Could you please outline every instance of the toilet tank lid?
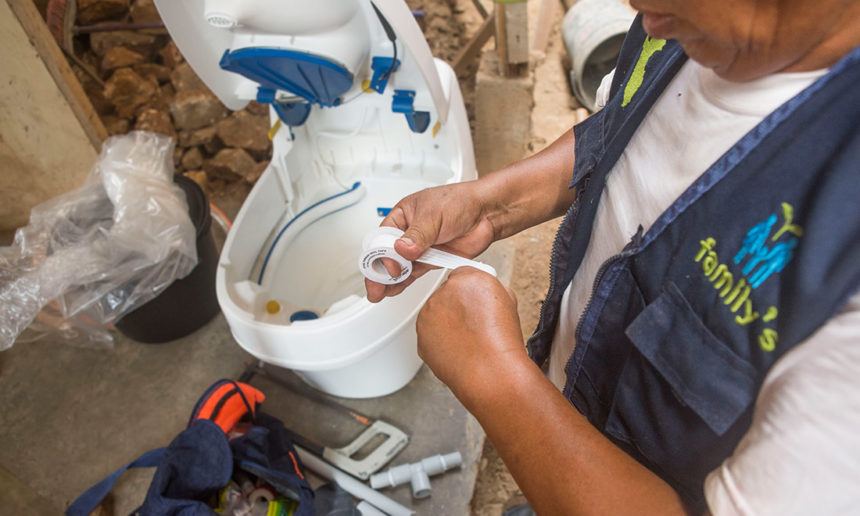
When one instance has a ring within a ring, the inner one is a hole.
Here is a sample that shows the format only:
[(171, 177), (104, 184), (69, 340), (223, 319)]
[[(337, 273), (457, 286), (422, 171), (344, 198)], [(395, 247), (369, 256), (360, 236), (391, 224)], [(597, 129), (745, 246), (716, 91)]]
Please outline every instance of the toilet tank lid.
[(353, 76), (344, 66), (332, 60), (309, 53), (280, 48), (249, 47), (225, 52), (220, 61), (221, 68), (242, 75), (268, 89), (289, 91), (311, 103), (316, 103), (322, 106), (331, 106), (336, 105), (338, 98), (352, 86)]

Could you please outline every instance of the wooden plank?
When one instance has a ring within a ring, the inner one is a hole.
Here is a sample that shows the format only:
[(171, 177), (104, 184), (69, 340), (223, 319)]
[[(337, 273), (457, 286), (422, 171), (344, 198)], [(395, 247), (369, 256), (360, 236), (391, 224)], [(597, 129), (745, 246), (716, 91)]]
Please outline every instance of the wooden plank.
[(527, 63), (529, 58), (528, 31), (527, 2), (508, 3), (505, 7), (506, 27), (506, 31), (508, 51), (508, 63), (513, 64)]
[(12, 231), (27, 223), (31, 209), (36, 205), (80, 186), (98, 156), (96, 148), (57, 84), (7, 1), (0, 1), (0, 61), (3, 65), (0, 69), (0, 172), (0, 231)]
[(51, 34), (32, 0), (5, 0), (9, 6), (48, 70), (60, 91), (68, 103), (94, 148), (98, 151), (108, 135), (106, 130), (58, 45)]
[(492, 36), (494, 32), (494, 17), (488, 15), (477, 32), (463, 48), (458, 53), (454, 58), (452, 66), (456, 73), (460, 73), (480, 54), (481, 50), (486, 43)]
[(529, 57), (528, 38), (527, 7), (526, 2), (505, 2), (496, 4), (495, 16), (496, 24), (496, 46), (500, 63), (500, 71), (503, 76), (509, 76), (520, 75), (526, 71)]
[(536, 24), (534, 37), (532, 45), (532, 49), (541, 53), (545, 53), (546, 51), (551, 30), (556, 17), (559, 4), (559, 0), (542, 0)]
[(505, 69), (508, 59), (507, 21), (506, 20), (506, 4), (501, 3), (497, 3), (494, 10), (495, 30), (495, 40), (496, 50), (499, 58), (500, 68)]
[(478, 12), (479, 12), (483, 19), (484, 19), (488, 18), (489, 14), (482, 4), (481, 4), (480, 0), (472, 0), (472, 2)]

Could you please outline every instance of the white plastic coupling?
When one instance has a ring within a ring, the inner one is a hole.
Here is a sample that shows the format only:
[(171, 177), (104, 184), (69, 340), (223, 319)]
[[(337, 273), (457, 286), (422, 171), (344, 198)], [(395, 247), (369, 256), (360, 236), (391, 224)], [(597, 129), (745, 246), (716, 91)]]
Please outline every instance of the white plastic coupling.
[(431, 495), (430, 477), (462, 465), (462, 456), (458, 451), (444, 455), (435, 455), (410, 464), (405, 464), (397, 466), (371, 476), (370, 481), (371, 487), (375, 489), (397, 486), (407, 482), (411, 482), (413, 496), (420, 499)]

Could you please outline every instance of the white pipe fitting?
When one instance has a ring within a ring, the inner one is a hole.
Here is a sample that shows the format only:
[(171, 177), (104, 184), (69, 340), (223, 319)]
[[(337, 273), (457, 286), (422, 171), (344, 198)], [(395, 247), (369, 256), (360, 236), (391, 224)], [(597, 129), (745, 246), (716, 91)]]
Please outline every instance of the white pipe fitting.
[(405, 464), (397, 466), (371, 476), (370, 481), (371, 487), (375, 489), (396, 486), (407, 482), (411, 482), (413, 496), (420, 499), (430, 496), (431, 490), (429, 477), (462, 465), (462, 456), (458, 451), (444, 455), (435, 455), (410, 464)]
[(299, 457), (305, 467), (320, 476), (337, 484), (346, 491), (361, 500), (365, 500), (375, 508), (391, 516), (414, 516), (415, 512), (411, 509), (403, 506), (382, 494), (368, 487), (351, 476), (332, 466), (320, 458), (297, 445), (296, 447)]

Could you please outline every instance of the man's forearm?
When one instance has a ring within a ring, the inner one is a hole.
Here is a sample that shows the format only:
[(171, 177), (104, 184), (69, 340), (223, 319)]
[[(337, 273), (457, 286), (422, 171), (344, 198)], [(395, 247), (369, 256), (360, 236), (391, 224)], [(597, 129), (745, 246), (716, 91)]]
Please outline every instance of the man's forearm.
[(687, 514), (676, 492), (667, 484), (614, 445), (580, 415), (534, 364), (523, 356), (516, 360), (488, 361), (484, 372), (476, 371), (467, 389), (459, 389), (455, 392), (467, 408), (477, 417), (534, 509), (542, 515), (611, 514)]
[(574, 199), (574, 190), (568, 188), (572, 173), (574, 161), (574, 141), (573, 130), (566, 132), (548, 147), (535, 155), (514, 163), (475, 182), (475, 187), (479, 189), (479, 195), (485, 200), (487, 215), (496, 230), (496, 240), (508, 237), (522, 230), (558, 216), (563, 215)]

